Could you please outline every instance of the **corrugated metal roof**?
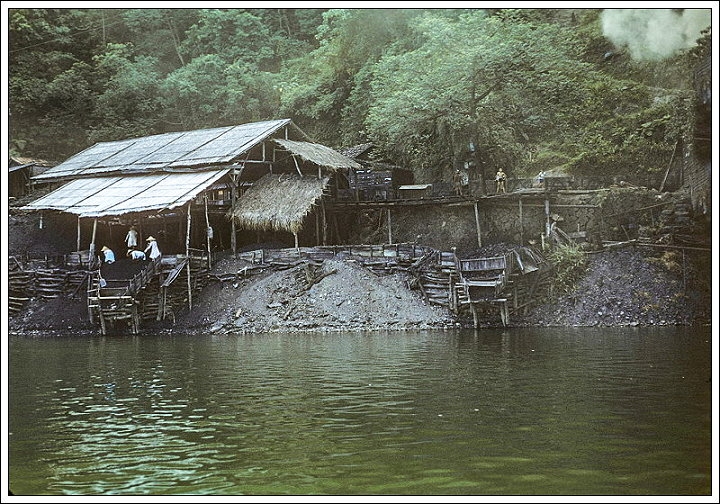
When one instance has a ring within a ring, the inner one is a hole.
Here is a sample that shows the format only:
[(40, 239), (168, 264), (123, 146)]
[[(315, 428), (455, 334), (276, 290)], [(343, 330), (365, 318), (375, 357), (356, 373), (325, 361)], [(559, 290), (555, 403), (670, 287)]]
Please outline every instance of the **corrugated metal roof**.
[(281, 146), (294, 154), (298, 155), (304, 159), (320, 166), (336, 169), (348, 169), (353, 168), (358, 170), (362, 166), (350, 158), (326, 146), (313, 143), (289, 140), (275, 139), (274, 141)]
[(24, 210), (54, 210), (66, 212), (85, 217), (99, 217), (137, 212), (167, 210), (184, 205), (210, 186), (228, 172), (229, 168), (218, 171), (209, 171), (186, 173), (167, 173), (146, 175), (81, 178), (70, 182), (41, 198), (23, 207)]
[(37, 180), (46, 180), (62, 178), (75, 178), (120, 172), (124, 174), (175, 169), (177, 168), (227, 164), (261, 142), (274, 132), (290, 123), (290, 119), (280, 119), (218, 128), (163, 134), (111, 142), (98, 143), (73, 156), (57, 166), (33, 178)]
[(400, 190), (423, 190), (428, 189), (432, 187), (432, 184), (413, 184), (409, 185), (402, 185), (397, 188)]
[(9, 166), (9, 173), (10, 173), (27, 168), (35, 166), (35, 163), (29, 163), (27, 164)]

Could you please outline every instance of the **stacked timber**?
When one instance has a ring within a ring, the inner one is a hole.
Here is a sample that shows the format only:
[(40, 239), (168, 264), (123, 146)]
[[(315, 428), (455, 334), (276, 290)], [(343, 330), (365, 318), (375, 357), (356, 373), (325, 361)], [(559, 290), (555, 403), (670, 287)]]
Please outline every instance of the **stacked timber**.
[(66, 288), (70, 291), (72, 296), (75, 296), (85, 284), (88, 279), (90, 272), (85, 270), (72, 270), (66, 272)]
[(437, 251), (431, 254), (416, 267), (412, 269), (418, 277), (419, 285), (423, 295), (428, 302), (454, 309), (454, 298), (455, 286), (458, 280), (457, 275), (457, 260), (454, 252), (447, 252)]
[(145, 283), (145, 284), (141, 291), (136, 295), (139, 303), (139, 311), (143, 320), (153, 320), (157, 319), (160, 300), (160, 286), (159, 277), (155, 277), (155, 278)]
[(35, 273), (36, 292), (44, 299), (60, 297), (64, 293), (67, 280), (67, 275), (65, 270), (55, 268), (50, 269), (37, 269)]
[(201, 290), (208, 284), (209, 274), (208, 263), (206, 258), (201, 258), (191, 257), (190, 262), (190, 270), (193, 286), (193, 290)]
[(17, 261), (13, 268), (9, 273), (8, 284), (8, 304), (10, 313), (18, 313), (24, 308), (26, 303), (34, 296), (34, 276), (33, 272), (23, 270)]

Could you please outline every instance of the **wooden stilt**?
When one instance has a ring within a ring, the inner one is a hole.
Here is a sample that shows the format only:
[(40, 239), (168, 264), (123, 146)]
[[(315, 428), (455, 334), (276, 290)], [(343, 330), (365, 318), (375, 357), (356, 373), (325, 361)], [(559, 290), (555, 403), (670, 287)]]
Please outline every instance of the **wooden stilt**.
[(97, 226), (97, 218), (95, 218), (93, 223), (93, 227), (91, 241), (89, 248), (89, 260), (90, 264), (93, 264), (95, 260), (95, 253), (96, 245), (95, 245)]
[(522, 197), (518, 197), (519, 209), (519, 213), (520, 235), (520, 244), (524, 246), (524, 235), (523, 216), (523, 212)]
[(315, 211), (315, 228), (316, 234), (315, 232), (316, 238), (316, 245), (320, 246), (320, 226), (319, 222), (320, 218), (319, 212)]
[(474, 205), (475, 218), (476, 222), (476, 228), (478, 243), (478, 248), (482, 248), (481, 230), (480, 225), (479, 211), (478, 206), (478, 202), (476, 201)]
[(80, 252), (81, 242), (81, 229), (80, 216), (78, 216), (77, 221), (77, 245), (76, 250)]
[(190, 241), (191, 219), (191, 206), (192, 202), (189, 202), (187, 208), (187, 222), (186, 245), (187, 269), (187, 277), (188, 299), (188, 309), (191, 310), (192, 308), (192, 292), (191, 283), (190, 250)]
[(545, 198), (545, 206), (546, 228), (545, 235), (548, 239), (550, 236), (550, 210), (549, 199)]
[(474, 328), (477, 329), (478, 327), (478, 321), (477, 308), (475, 304), (476, 303), (470, 303), (471, 308), (473, 316), (473, 320)]
[(392, 219), (391, 212), (390, 208), (387, 208), (387, 216), (388, 236), (388, 243), (391, 244), (393, 243), (392, 232)]
[(211, 247), (210, 224), (209, 220), (207, 196), (204, 196), (204, 205), (206, 225), (207, 244), (208, 260), (208, 269), (212, 268), (211, 253)]
[(323, 236), (322, 241), (323, 245), (327, 245), (327, 218), (326, 209), (324, 204), (324, 200), (321, 198), (322, 217), (323, 225)]
[[(235, 219), (231, 217), (231, 246), (233, 257), (235, 257), (237, 253), (236, 236), (236, 228)], [(231, 198), (231, 203), (233, 210), (235, 207), (237, 188), (237, 176), (232, 174), (231, 181), (232, 179)]]

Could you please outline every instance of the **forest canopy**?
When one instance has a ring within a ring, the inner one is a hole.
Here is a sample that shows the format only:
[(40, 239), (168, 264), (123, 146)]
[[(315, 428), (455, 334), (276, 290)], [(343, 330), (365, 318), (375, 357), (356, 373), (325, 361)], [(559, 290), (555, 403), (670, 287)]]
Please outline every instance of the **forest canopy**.
[(60, 9), (8, 9), (8, 78), (10, 153), (58, 162), (97, 142), (161, 133), (222, 126), (289, 117), (318, 142), (337, 148), (372, 141), (377, 156), (412, 169), (419, 181), (440, 179), (466, 160), (471, 149), (487, 174), (502, 166), (510, 175), (521, 176), (543, 170), (603, 174), (654, 172), (664, 170), (678, 142), (692, 135), (694, 103), (693, 69), (710, 51), (710, 9), (637, 10), (547, 9)]

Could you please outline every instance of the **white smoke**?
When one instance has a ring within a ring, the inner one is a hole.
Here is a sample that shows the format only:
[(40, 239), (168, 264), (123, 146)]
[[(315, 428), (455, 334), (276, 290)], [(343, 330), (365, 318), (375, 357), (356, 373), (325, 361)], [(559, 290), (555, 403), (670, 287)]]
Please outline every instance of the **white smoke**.
[(632, 57), (638, 60), (660, 60), (671, 56), (679, 50), (688, 49), (695, 46), (702, 30), (711, 25), (711, 9), (609, 9), (603, 11), (601, 15), (603, 34), (618, 47), (627, 47)]

